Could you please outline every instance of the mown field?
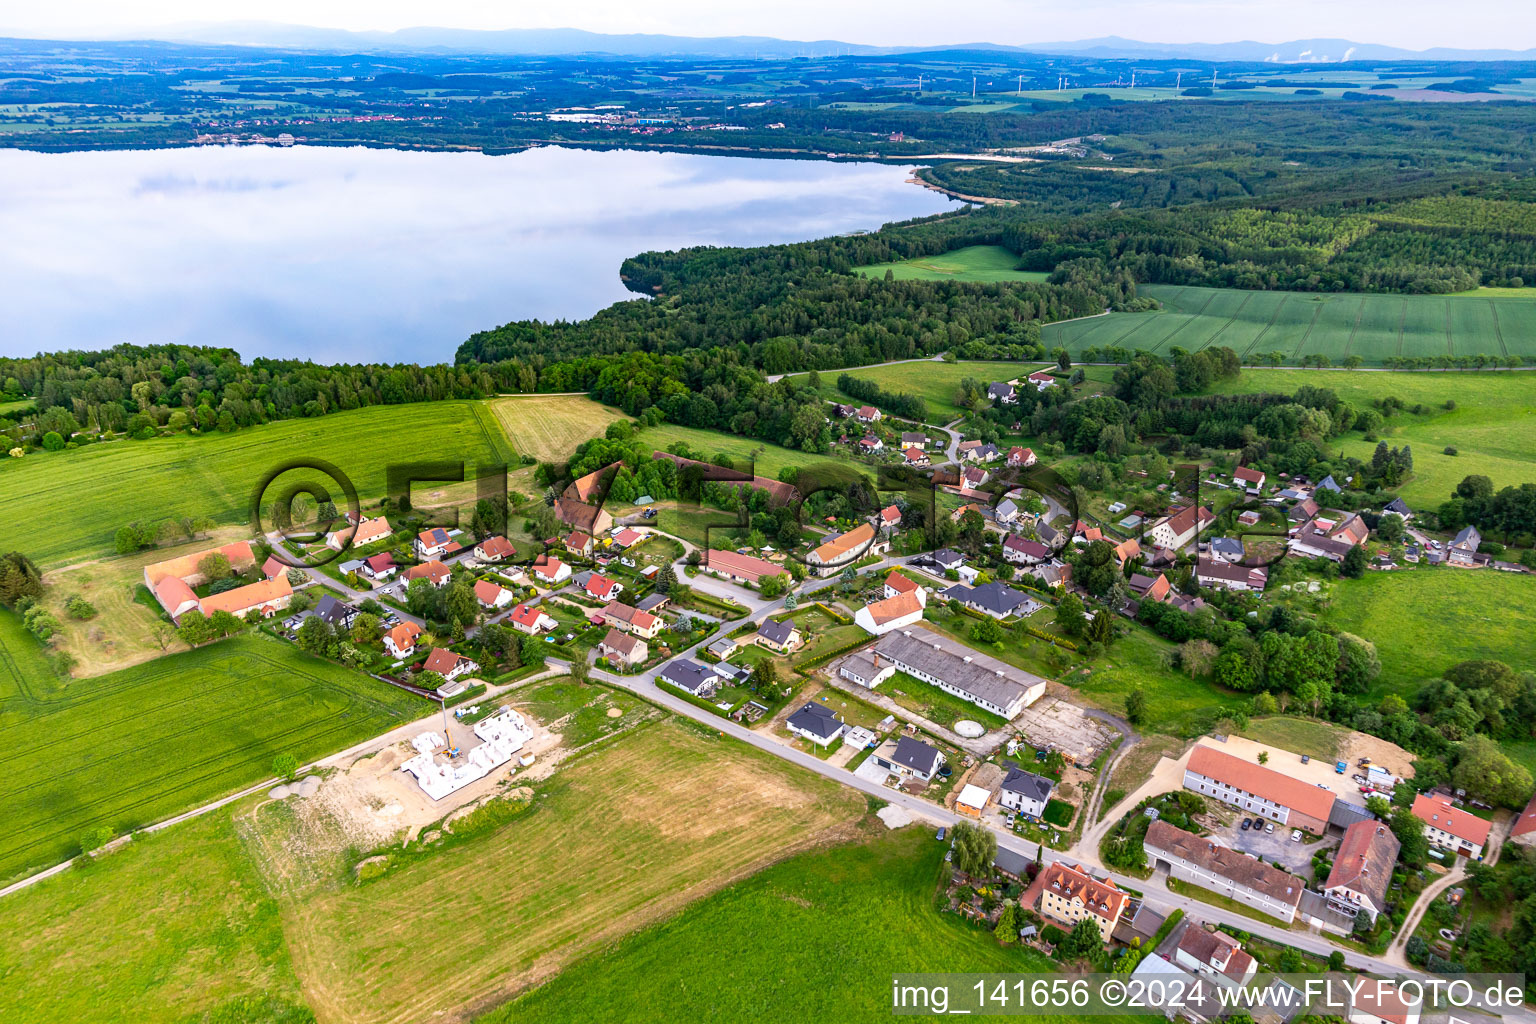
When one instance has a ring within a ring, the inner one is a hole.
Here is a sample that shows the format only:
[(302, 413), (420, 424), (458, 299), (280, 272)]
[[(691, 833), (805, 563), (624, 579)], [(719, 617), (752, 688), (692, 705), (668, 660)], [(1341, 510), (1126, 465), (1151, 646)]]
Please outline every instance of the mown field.
[(473, 475), (475, 465), (511, 459), (513, 451), (486, 403), (447, 401), (356, 410), (309, 420), (288, 420), (231, 433), (113, 442), (60, 453), (39, 453), (0, 462), (0, 550), (20, 549), (45, 566), (72, 563), (112, 552), (114, 531), (131, 520), (153, 521), (200, 514), (228, 524), (247, 522), (254, 489), (268, 472), (294, 459), (314, 458), (330, 462), (351, 478), (361, 497), (375, 499), (385, 493), (387, 465), (409, 460), (466, 461), (466, 474)]
[[(778, 480), (779, 472), (787, 467), (802, 468), (831, 462), (843, 466), (851, 465), (849, 460), (791, 449), (759, 440), (702, 429), (670, 424), (663, 424), (641, 430), (637, 437), (643, 442), (662, 452), (677, 442), (685, 443), (701, 460), (710, 461), (722, 454), (731, 457), (739, 470)], [(866, 467), (859, 467), (873, 478), (874, 473)]]
[(1525, 575), (1494, 571), (1442, 568), (1367, 574), (1363, 579), (1340, 581), (1322, 614), (1327, 623), (1369, 639), (1376, 644), (1383, 668), (1372, 695), (1394, 692), (1407, 696), (1454, 664), (1471, 659), (1497, 659), (1521, 670), (1536, 662), (1536, 632), (1530, 628), (1536, 613), (1536, 581)]
[(1369, 366), (1389, 357), (1487, 354), (1498, 359), (1536, 356), (1536, 298), (1487, 297), (1482, 295), (1422, 296), (1384, 294), (1269, 292), (1143, 284), (1138, 293), (1161, 300), (1164, 310), (1146, 313), (1122, 313), (1043, 326), (1041, 336), (1047, 347), (1063, 346), (1075, 355), (1090, 346), (1114, 346), (1164, 353), (1176, 347), (1192, 351), (1215, 345), (1230, 347), (1244, 358), (1279, 351), (1291, 365), (1307, 356), (1326, 355), (1335, 363), (1357, 354)]
[[(946, 848), (927, 827), (913, 826), (851, 844), (797, 856), (692, 906), (674, 919), (633, 936), (610, 951), (570, 968), (540, 989), (477, 1019), (477, 1024), (561, 1024), (566, 1022), (779, 1021), (883, 1022), (892, 1019), (891, 975), (900, 972), (1050, 972), (1054, 966), (1038, 953), (999, 945), (991, 935), (936, 910), (932, 902)], [(1028, 1019), (1052, 1024), (1069, 1018), (1040, 1013)]]
[[(1362, 409), (1382, 397), (1395, 396), (1411, 407), (1422, 404), (1428, 409), (1422, 416), (1405, 412), (1393, 417), (1379, 434), (1393, 446), (1412, 445), (1415, 473), (1399, 490), (1410, 505), (1432, 508), (1448, 498), (1462, 478), (1470, 474), (1486, 474), (1498, 488), (1536, 481), (1536, 375), (1525, 372), (1438, 373), (1244, 369), (1239, 379), (1217, 389), (1230, 392), (1293, 392), (1304, 384), (1331, 389)], [(1375, 445), (1355, 432), (1333, 442), (1350, 455), (1368, 460)], [(1447, 445), (1458, 449), (1454, 456), (1443, 453)], [(1453, 410), (1443, 408), (1448, 399), (1456, 402)]]
[(857, 272), (868, 277), (883, 278), (888, 269), (896, 280), (950, 280), (973, 283), (1008, 282), (1043, 282), (1049, 276), (1048, 272), (1018, 270), (1019, 256), (1001, 246), (978, 245), (967, 247), (937, 255), (858, 268)]
[(80, 834), (105, 825), (119, 832), (153, 822), (269, 777), (273, 756), (289, 752), (306, 762), (431, 712), (419, 698), (355, 672), (304, 655), (293, 646), (257, 636), (243, 636), (61, 688), (38, 643), (9, 612), (0, 612), (0, 806), (6, 807), (7, 827), (0, 834), (0, 880), (53, 864), (77, 853)]
[(527, 454), (547, 462), (564, 462), (579, 443), (603, 434), (608, 424), (625, 416), (620, 410), (602, 405), (582, 395), (534, 395), (494, 398), (488, 404), (498, 423), (519, 454)]

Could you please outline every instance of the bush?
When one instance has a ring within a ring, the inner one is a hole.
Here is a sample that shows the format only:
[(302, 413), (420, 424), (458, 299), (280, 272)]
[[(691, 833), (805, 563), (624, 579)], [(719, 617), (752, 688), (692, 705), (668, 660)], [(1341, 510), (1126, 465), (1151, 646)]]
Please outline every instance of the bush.
[(1448, 456), (1454, 456), (1458, 455), (1458, 449), (1454, 446), (1447, 446), (1443, 449), (1443, 453)]
[(299, 766), (296, 756), (290, 753), (285, 753), (275, 756), (272, 765), (273, 774), (286, 780), (292, 780), (297, 773)]
[(71, 595), (67, 600), (65, 606), (66, 613), (72, 618), (78, 620), (87, 620), (92, 618), (97, 614), (97, 610), (87, 601), (79, 595)]

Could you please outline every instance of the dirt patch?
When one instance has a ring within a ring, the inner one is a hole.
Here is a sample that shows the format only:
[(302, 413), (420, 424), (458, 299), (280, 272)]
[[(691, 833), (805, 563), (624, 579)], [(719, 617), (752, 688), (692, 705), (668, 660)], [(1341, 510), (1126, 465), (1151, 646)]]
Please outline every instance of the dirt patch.
[(1399, 746), (1381, 738), (1358, 732), (1352, 732), (1343, 740), (1340, 756), (1353, 768), (1361, 758), (1369, 758), (1373, 764), (1379, 764), (1394, 774), (1410, 780), (1414, 774), (1412, 755)]
[(623, 710), (617, 707), (610, 707), (606, 713), (607, 717), (612, 718), (618, 718), (623, 716), (624, 712)]

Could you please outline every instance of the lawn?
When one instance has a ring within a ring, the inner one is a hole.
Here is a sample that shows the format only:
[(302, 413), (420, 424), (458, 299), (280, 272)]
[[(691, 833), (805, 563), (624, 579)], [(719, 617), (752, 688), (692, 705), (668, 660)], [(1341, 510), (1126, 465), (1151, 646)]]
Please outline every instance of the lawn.
[[(613, 949), (573, 967), (539, 989), (478, 1019), (477, 1024), (560, 1024), (564, 1022), (781, 1021), (883, 1022), (891, 1019), (891, 978), (894, 973), (1047, 972), (1054, 966), (1038, 953), (1000, 946), (991, 935), (935, 908), (933, 897), (945, 848), (927, 827), (914, 827), (795, 857), (692, 906), (673, 919), (628, 938)], [(1030, 1020), (1051, 1024), (1068, 1018), (1032, 1014)]]
[[(560, 733), (563, 746), (577, 748), (619, 731), (625, 730), (654, 715), (655, 708), (629, 693), (597, 684), (580, 684), (564, 677), (551, 681), (534, 684), (520, 689), (509, 703), (551, 730)], [(617, 717), (610, 717), (608, 711), (616, 708), (623, 713)]]
[(950, 251), (939, 255), (857, 268), (857, 273), (882, 280), (888, 269), (896, 280), (948, 280), (971, 283), (1042, 283), (1049, 277), (1049, 272), (1017, 270), (1020, 256), (1001, 246), (977, 245)]
[(1060, 680), (1076, 689), (1088, 700), (1117, 714), (1123, 714), (1125, 697), (1136, 687), (1143, 687), (1148, 697), (1147, 719), (1139, 726), (1142, 730), (1189, 737), (1208, 731), (1222, 706), (1247, 707), (1247, 696), (1229, 693), (1210, 683), (1195, 679), (1164, 664), (1163, 659), (1173, 645), (1154, 636), (1141, 626), (1133, 626), (1130, 633), (1120, 638), (1093, 664), (1086, 678), (1075, 673)]
[(431, 712), (419, 698), (358, 673), (303, 655), (296, 647), (251, 634), (60, 688), (37, 643), (11, 613), (0, 612), (0, 759), (0, 804), (7, 808), (7, 826), (0, 838), (0, 880), (51, 865), (78, 852), (78, 837), (88, 829), (106, 825), (119, 832), (153, 822), (269, 777), (274, 755), (288, 752), (306, 762)]
[(133, 1021), (137, 1024), (182, 1024), (210, 1019), (245, 1024), (300, 1024), (314, 1019), (304, 1012), (288, 953), (278, 904), (244, 854), (225, 809), (136, 840), (86, 867), (73, 869), (0, 900), (0, 926), (8, 937), (6, 967), (0, 970), (0, 1020)]
[(1210, 346), (1229, 346), (1243, 358), (1279, 351), (1292, 366), (1308, 355), (1327, 355), (1335, 364), (1355, 354), (1371, 366), (1390, 356), (1481, 355), (1536, 357), (1536, 303), (1529, 298), (1491, 296), (1480, 294), (1451, 296), (1255, 291), (1162, 285), (1142, 285), (1139, 294), (1161, 300), (1163, 310), (1145, 313), (1121, 313), (1042, 326), (1042, 340), (1048, 348), (1063, 346), (1075, 355), (1088, 347), (1114, 346), (1165, 353), (1177, 346), (1191, 351)]
[[(717, 455), (726, 455), (732, 459), (736, 470), (776, 480), (785, 467), (802, 468), (830, 462), (841, 468), (849, 467), (850, 461), (831, 455), (820, 455), (783, 447), (758, 440), (714, 431), (671, 424), (661, 424), (641, 431), (637, 436), (642, 442), (662, 451), (679, 442), (685, 443), (698, 457), (708, 462), (714, 462)], [(873, 478), (873, 472), (866, 467), (859, 466), (860, 471)]]
[(350, 478), (364, 501), (383, 496), (388, 465), (405, 460), (465, 460), (468, 476), (476, 466), (510, 458), (513, 452), (484, 402), (446, 401), (430, 403), (374, 407), (302, 420), (287, 420), (230, 433), (112, 442), (59, 453), (33, 453), (24, 458), (0, 460), (0, 491), (6, 495), (6, 514), (0, 521), (0, 550), (20, 550), (49, 567), (112, 553), (114, 533), (124, 523), (204, 515), (225, 524), (248, 523), (253, 491), (265, 475), (295, 458), (330, 461)]
[(898, 670), (887, 682), (881, 684), (878, 691), (904, 707), (940, 725), (951, 726), (957, 721), (969, 719), (981, 723), (990, 729), (1003, 727), (1008, 723), (1003, 717)]
[[(508, 998), (567, 963), (661, 919), (797, 849), (815, 844), (865, 813), (864, 798), (774, 758), (685, 725), (659, 723), (627, 734), (566, 768), (541, 788), (534, 811), (457, 845), (449, 855), (428, 855), (361, 886), (323, 880), (314, 893), (287, 901), (284, 916), (296, 971), (320, 1020), (417, 1023), (447, 1010)], [(643, 1009), (628, 998), (611, 1010), (626, 1015)], [(681, 968), (693, 973), (712, 959), (695, 957)]]
[(1321, 721), (1290, 716), (1273, 716), (1251, 720), (1249, 726), (1241, 733), (1245, 738), (1298, 754), (1304, 754), (1330, 762), (1335, 762), (1349, 730)]
[[(1411, 505), (1432, 508), (1447, 499), (1463, 477), (1475, 473), (1489, 476), (1496, 489), (1536, 480), (1536, 379), (1524, 372), (1436, 373), (1383, 372), (1359, 373), (1337, 371), (1244, 369), (1239, 379), (1219, 388), (1225, 392), (1293, 392), (1304, 383), (1330, 389), (1361, 409), (1382, 397), (1395, 396), (1411, 407), (1422, 404), (1429, 410), (1421, 416), (1405, 412), (1391, 418), (1380, 434), (1391, 446), (1412, 445), (1415, 472), (1399, 491)], [(1348, 454), (1368, 461), (1375, 445), (1353, 431), (1332, 443)], [(1457, 403), (1454, 411), (1442, 408), (1449, 398)], [(1456, 447), (1457, 456), (1443, 454), (1446, 446)]]
[(626, 418), (620, 410), (602, 405), (583, 395), (546, 395), (530, 394), (493, 399), (488, 404), (497, 421), (518, 452), (536, 457), (542, 461), (558, 463), (568, 459), (576, 445), (603, 434), (610, 422)]
[(1536, 582), (1526, 576), (1493, 571), (1438, 568), (1367, 574), (1363, 579), (1339, 581), (1322, 615), (1329, 624), (1375, 642), (1383, 669), (1371, 692), (1372, 698), (1391, 692), (1406, 696), (1453, 665), (1468, 659), (1497, 659), (1522, 670), (1536, 661), (1536, 633), (1530, 625), (1536, 615)]

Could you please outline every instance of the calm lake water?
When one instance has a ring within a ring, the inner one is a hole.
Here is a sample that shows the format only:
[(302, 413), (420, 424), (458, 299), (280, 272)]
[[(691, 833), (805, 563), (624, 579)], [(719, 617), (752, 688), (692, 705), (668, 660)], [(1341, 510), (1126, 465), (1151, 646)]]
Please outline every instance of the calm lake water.
[(0, 150), (0, 355), (159, 342), (230, 346), (247, 359), (260, 355), (325, 361), (446, 362), (469, 333), (516, 319), (576, 319), (630, 297), (617, 276), (622, 259), (639, 252), (698, 244), (749, 245), (810, 239), (942, 211), (950, 201), (907, 182), (909, 167), (545, 148), (509, 156), (317, 147), (208, 147), (183, 149), (53, 154)]

